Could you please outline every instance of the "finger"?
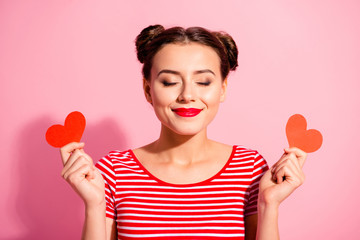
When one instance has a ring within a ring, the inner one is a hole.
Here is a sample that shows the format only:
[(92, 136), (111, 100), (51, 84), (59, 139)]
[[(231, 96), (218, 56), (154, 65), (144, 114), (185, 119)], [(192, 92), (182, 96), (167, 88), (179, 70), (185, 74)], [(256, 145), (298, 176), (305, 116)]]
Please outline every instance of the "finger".
[(304, 182), (305, 178), (302, 169), (298, 168), (300, 167), (292, 161), (287, 161), (289, 162), (285, 162), (276, 169), (272, 180), (277, 181), (277, 183), (282, 183), (280, 182), (286, 181), (293, 184), (293, 185), (298, 186), (302, 184)]
[[(281, 177), (282, 177), (284, 181), (289, 175), (290, 174), (296, 175), (296, 177), (300, 177), (300, 172), (302, 172), (302, 171), (298, 165), (298, 163), (293, 161), (293, 160), (288, 159), (288, 160), (283, 162), (276, 167), (273, 174), (273, 179), (274, 181), (277, 179)], [(282, 176), (279, 176), (280, 175)]]
[(280, 183), (281, 183), (285, 180), (288, 175), (288, 168), (290, 167), (286, 166), (281, 166), (283, 167), (277, 167), (274, 172), (272, 176), (273, 181), (279, 184)]
[(81, 158), (83, 158), (82, 156), (78, 156), (77, 153), (75, 153), (71, 155), (71, 156), (62, 170), (61, 174), (65, 180), (69, 174), (70, 175), (73, 172), (78, 168), (79, 168), (79, 165), (84, 165), (84, 161), (85, 161), (87, 165), (87, 161)]
[(82, 149), (83, 148), (85, 144), (83, 143), (82, 143), (73, 142), (66, 145), (61, 148), (60, 147), (60, 152), (63, 163), (65, 165), (67, 161), (71, 155), (74, 151), (74, 150), (78, 149)]
[(86, 159), (91, 163), (93, 163), (93, 160), (90, 155), (89, 155), (85, 152), (83, 148), (78, 148), (80, 149), (76, 149), (81, 153), (81, 155), (85, 156)]
[(292, 152), (287, 154), (285, 159), (284, 160), (281, 164), (288, 164), (286, 163), (294, 165), (296, 168), (296, 169), (300, 171), (301, 170), (301, 166), (299, 161), (297, 157), (294, 152), (293, 154)]
[[(65, 172), (67, 172), (71, 167), (72, 169), (73, 164), (77, 161), (85, 161), (90, 165), (93, 170), (95, 169), (92, 158), (81, 149), (75, 149), (65, 164), (65, 165), (61, 173), (62, 175), (63, 176)], [(80, 157), (80, 160), (79, 159)]]
[(91, 170), (90, 166), (85, 164), (85, 165), (78, 166), (80, 167), (76, 169), (67, 175), (66, 176), (65, 180), (70, 183), (70, 184), (76, 188), (77, 185), (86, 178), (86, 177), (91, 171)]
[(300, 169), (298, 161), (294, 153), (284, 153), (284, 155), (280, 158), (278, 162), (277, 162), (272, 166), (271, 171), (273, 173), (273, 177), (275, 181), (276, 180), (275, 175), (280, 169), (286, 166), (290, 165), (294, 166), (294, 164), (297, 169)]
[(302, 168), (304, 164), (307, 157), (307, 153), (300, 149), (295, 147), (291, 147), (293, 148), (287, 148), (283, 150), (287, 153), (291, 153), (295, 154), (300, 164), (301, 169)]
[(79, 149), (80, 152), (82, 156), (84, 156), (87, 161), (89, 161), (89, 164), (90, 162), (92, 166), (93, 164), (93, 160), (90, 155), (87, 154), (83, 149)]
[(278, 184), (283, 182), (289, 177), (290, 173), (289, 167), (287, 166), (283, 166), (285, 167), (278, 168), (274, 174), (273, 175), (273, 179), (277, 184), (278, 182)]
[(274, 173), (275, 169), (279, 167), (278, 166), (282, 164), (287, 161), (291, 160), (295, 162), (297, 162), (298, 161), (295, 154), (293, 153), (284, 153), (280, 158), (271, 168), (271, 172)]
[[(297, 159), (295, 158), (288, 158), (286, 159), (277, 165), (276, 169), (281, 169), (279, 168), (285, 167), (287, 166), (292, 168), (296, 171), (301, 171), (301, 169)], [(276, 171), (275, 169), (274, 173)]]
[(85, 155), (79, 149), (75, 149), (72, 153), (69, 158), (66, 162), (62, 171), (62, 174), (67, 171), (68, 171), (68, 169), (72, 168), (73, 164), (78, 161), (87, 161), (85, 162), (89, 163), (91, 162), (87, 160)]
[(275, 177), (274, 182), (275, 180), (278, 184), (283, 182), (284, 181), (286, 177), (285, 176), (285, 169), (283, 168), (282, 167), (279, 171), (274, 174), (274, 179)]
[(88, 167), (85, 169), (89, 169), (89, 172), (85, 174), (88, 175), (92, 176), (94, 174), (90, 172), (94, 170), (93, 169), (89, 162), (86, 160), (84, 156), (81, 156), (77, 158), (71, 166), (71, 167), (66, 170), (64, 170), (63, 174), (63, 178), (67, 180), (68, 180), (69, 176), (76, 172), (80, 169), (83, 169), (85, 165), (86, 166)]

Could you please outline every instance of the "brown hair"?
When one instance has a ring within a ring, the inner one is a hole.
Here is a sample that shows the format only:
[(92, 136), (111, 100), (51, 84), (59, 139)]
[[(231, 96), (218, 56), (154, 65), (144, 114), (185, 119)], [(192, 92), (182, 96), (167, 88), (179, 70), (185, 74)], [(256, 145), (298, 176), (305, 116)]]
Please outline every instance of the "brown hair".
[(231, 36), (224, 32), (213, 32), (201, 27), (192, 27), (185, 29), (181, 27), (174, 27), (167, 29), (160, 25), (151, 25), (141, 31), (141, 33), (137, 36), (136, 41), (137, 58), (143, 65), (143, 76), (146, 80), (150, 80), (150, 73), (153, 58), (158, 51), (166, 44), (175, 43), (182, 43), (184, 44), (194, 42), (202, 44), (213, 48), (217, 53), (220, 58), (220, 65), (222, 77), (224, 79), (226, 78), (230, 70), (235, 70), (238, 65), (237, 59), (238, 53), (237, 47), (235, 42)]

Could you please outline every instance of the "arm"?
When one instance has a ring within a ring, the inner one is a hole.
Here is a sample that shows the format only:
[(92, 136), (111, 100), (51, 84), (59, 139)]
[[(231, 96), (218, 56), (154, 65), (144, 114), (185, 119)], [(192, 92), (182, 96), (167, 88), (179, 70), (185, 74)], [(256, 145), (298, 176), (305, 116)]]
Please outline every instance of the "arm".
[[(262, 206), (258, 206), (258, 214), (255, 214), (245, 217), (245, 240), (268, 239), (279, 239), (278, 226), (278, 220), (277, 216), (278, 216), (277, 208), (272, 209), (269, 205), (268, 207)], [(267, 236), (269, 238), (264, 238)], [(272, 238), (269, 237), (272, 236)]]
[(101, 204), (97, 207), (96, 206), (92, 207), (85, 207), (85, 219), (83, 229), (82, 238), (83, 240), (100, 239), (109, 239), (111, 238), (106, 238), (106, 225), (105, 208), (106, 208), (105, 203)]
[(263, 176), (260, 182), (259, 188), (258, 205), (258, 222), (257, 233), (256, 235), (258, 240), (276, 240), (280, 239), (278, 227), (278, 210), (280, 203), (284, 200), (298, 187), (304, 182), (305, 177), (302, 168), (306, 158), (307, 154), (298, 148), (292, 148), (288, 149), (285, 149), (285, 152), (278, 162), (274, 164), (272, 168), (267, 171)]
[(114, 220), (109, 218), (105, 218), (105, 210), (106, 208), (105, 203), (97, 208), (86, 208), (85, 213), (85, 223), (84, 223), (82, 239), (85, 240), (98, 239), (115, 240), (117, 239), (116, 224)]
[(262, 203), (258, 203), (258, 226), (256, 235), (258, 240), (278, 240), (280, 239), (278, 226), (278, 206), (266, 205)]
[(112, 240), (116, 240), (117, 238), (117, 234), (116, 223), (113, 219), (107, 218), (106, 219), (106, 239)]
[(83, 230), (82, 239), (87, 240), (106, 240), (115, 239), (116, 235), (114, 220), (106, 218), (105, 209), (106, 209), (105, 198), (104, 179), (98, 170), (94, 165), (90, 156), (85, 153), (83, 149), (84, 145), (83, 143), (71, 143), (60, 149), (61, 157), (63, 161), (64, 167), (62, 171), (62, 177), (66, 180), (82, 199), (85, 205), (85, 220)]

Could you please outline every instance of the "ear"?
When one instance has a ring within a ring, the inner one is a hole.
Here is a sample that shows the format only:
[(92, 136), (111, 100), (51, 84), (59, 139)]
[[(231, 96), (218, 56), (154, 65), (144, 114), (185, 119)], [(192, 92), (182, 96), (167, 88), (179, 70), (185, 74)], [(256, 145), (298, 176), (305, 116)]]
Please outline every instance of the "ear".
[(150, 86), (150, 82), (144, 78), (143, 79), (143, 88), (146, 100), (151, 104), (152, 104), (152, 100), (150, 91), (151, 87)]
[(220, 102), (224, 102), (226, 97), (227, 87), (227, 78), (225, 78), (222, 83), (221, 91)]

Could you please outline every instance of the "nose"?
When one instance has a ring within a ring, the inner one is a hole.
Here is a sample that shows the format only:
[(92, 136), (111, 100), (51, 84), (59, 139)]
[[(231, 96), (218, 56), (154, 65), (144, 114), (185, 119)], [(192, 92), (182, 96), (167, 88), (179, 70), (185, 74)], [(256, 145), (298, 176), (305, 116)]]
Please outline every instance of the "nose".
[(182, 87), (181, 91), (178, 97), (178, 101), (182, 103), (187, 103), (191, 102), (195, 100), (195, 94), (196, 96), (195, 90), (192, 84), (190, 83), (184, 83)]

